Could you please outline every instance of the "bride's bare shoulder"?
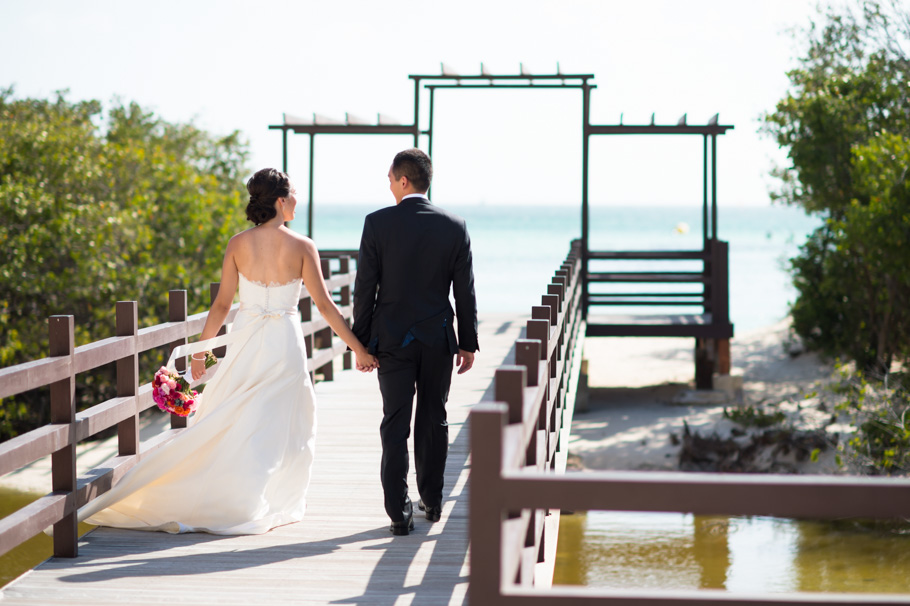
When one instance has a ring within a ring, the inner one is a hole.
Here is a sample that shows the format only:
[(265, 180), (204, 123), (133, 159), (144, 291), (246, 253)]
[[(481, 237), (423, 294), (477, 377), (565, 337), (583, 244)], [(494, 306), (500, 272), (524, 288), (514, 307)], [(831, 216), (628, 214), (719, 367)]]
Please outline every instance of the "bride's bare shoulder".
[(301, 250), (315, 250), (316, 248), (313, 240), (308, 237), (288, 229), (285, 231), (285, 235)]
[(253, 237), (254, 229), (253, 227), (245, 230), (237, 233), (233, 236), (231, 238), (229, 242), (236, 245), (238, 244), (242, 244), (249, 240)]

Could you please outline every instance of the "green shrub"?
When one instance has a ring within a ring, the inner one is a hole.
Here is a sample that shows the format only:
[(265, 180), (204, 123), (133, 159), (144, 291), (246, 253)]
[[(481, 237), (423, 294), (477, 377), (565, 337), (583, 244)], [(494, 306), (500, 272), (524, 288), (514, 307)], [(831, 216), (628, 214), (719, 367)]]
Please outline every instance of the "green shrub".
[(750, 405), (746, 407), (729, 409), (724, 408), (723, 413), (724, 417), (744, 427), (749, 427), (766, 428), (783, 423), (786, 419), (786, 413), (779, 411), (767, 412), (761, 409), (757, 409)]
[(807, 47), (796, 68), (788, 73), (792, 89), (765, 118), (765, 128), (788, 153), (789, 164), (773, 171), (780, 185), (773, 197), (825, 217), (825, 224), (813, 233), (791, 264), (797, 295), (791, 310), (795, 330), (810, 346), (833, 355), (843, 354), (858, 362), (861, 368), (879, 375), (888, 374), (895, 359), (906, 360), (910, 351), (910, 182), (906, 169), (910, 164), (910, 61), (900, 41), (910, 38), (910, 19), (906, 8), (897, 2), (867, 1), (858, 12), (845, 5), (829, 9), (803, 33)]
[[(0, 90), (0, 367), (47, 356), (47, 317), (56, 314), (74, 314), (77, 345), (113, 335), (116, 300), (137, 300), (142, 327), (166, 321), (168, 290), (187, 289), (190, 314), (205, 309), (209, 300), (208, 283), (219, 279), (223, 251), (230, 236), (245, 227), (244, 177), (247, 146), (238, 133), (216, 138), (190, 124), (170, 124), (135, 104), (114, 103), (105, 115), (98, 101), (70, 102), (62, 92), (53, 99), (15, 99), (12, 89)], [(0, 401), (0, 440), (48, 422), (47, 389)], [(77, 377), (77, 402), (81, 409), (113, 395), (112, 369), (106, 368)]]
[(886, 381), (870, 381), (860, 372), (851, 372), (841, 367), (839, 381), (833, 390), (845, 396), (845, 401), (837, 407), (840, 412), (848, 414), (855, 431), (840, 449), (847, 459), (840, 462), (872, 475), (903, 475), (910, 471), (910, 396), (908, 377), (904, 374), (891, 374)]

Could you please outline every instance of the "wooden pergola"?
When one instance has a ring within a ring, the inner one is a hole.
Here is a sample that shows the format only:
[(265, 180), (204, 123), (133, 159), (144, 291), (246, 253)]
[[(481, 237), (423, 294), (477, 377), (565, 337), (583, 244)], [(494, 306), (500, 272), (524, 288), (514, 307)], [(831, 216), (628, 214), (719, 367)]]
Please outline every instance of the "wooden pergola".
[[(659, 336), (692, 337), (696, 338), (696, 382), (699, 387), (710, 387), (713, 372), (730, 373), (729, 340), (734, 334), (729, 318), (728, 272), (728, 244), (718, 239), (717, 187), (716, 168), (717, 137), (734, 127), (720, 124), (716, 113), (705, 125), (688, 124), (686, 113), (674, 124), (655, 124), (653, 113), (650, 124), (590, 124), (590, 100), (594, 75), (582, 73), (562, 74), (557, 63), (556, 74), (533, 74), (520, 67), (518, 74), (496, 74), (488, 72), (481, 63), (480, 73), (469, 75), (458, 74), (443, 65), (440, 74), (409, 74), (414, 88), (413, 123), (399, 125), (379, 113), (374, 124), (347, 114), (345, 121), (334, 121), (315, 114), (305, 120), (285, 113), (282, 124), (270, 125), (269, 129), (282, 130), (283, 169), (288, 170), (288, 133), (309, 135), (308, 235), (313, 236), (313, 196), (315, 141), (316, 135), (411, 135), (415, 147), (420, 147), (421, 135), (426, 137), (428, 155), (433, 153), (434, 105), (436, 92), (449, 89), (492, 90), (511, 89), (542, 90), (563, 89), (580, 91), (582, 106), (582, 179), (581, 222), (583, 307), (588, 336)], [(703, 140), (703, 196), (702, 219), (703, 245), (701, 250), (597, 251), (590, 250), (589, 165), (589, 145), (591, 137), (605, 135), (680, 135), (701, 136)], [(590, 261), (702, 261), (702, 271), (674, 272), (663, 271), (595, 272), (590, 269)], [(646, 316), (622, 316), (591, 313), (591, 307), (702, 306), (701, 314), (666, 314)], [(663, 285), (659, 290), (633, 293), (591, 293), (590, 286), (597, 283)], [(698, 282), (704, 286), (701, 293), (667, 291), (667, 286)], [(425, 90), (429, 95), (427, 128), (421, 128), (421, 93)]]

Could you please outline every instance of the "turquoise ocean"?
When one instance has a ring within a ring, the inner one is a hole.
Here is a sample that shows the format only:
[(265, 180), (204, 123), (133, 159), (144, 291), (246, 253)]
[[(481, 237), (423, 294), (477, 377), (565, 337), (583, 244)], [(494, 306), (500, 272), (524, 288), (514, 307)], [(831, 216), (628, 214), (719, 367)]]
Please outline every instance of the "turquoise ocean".
[[(581, 236), (580, 205), (534, 206), (475, 204), (446, 205), (447, 209), (465, 218), (471, 236), (479, 313), (530, 313), (530, 307), (538, 304), (552, 276), (568, 252), (570, 240)], [(800, 208), (778, 206), (718, 208), (718, 237), (730, 244), (730, 314), (739, 335), (777, 322), (786, 316), (795, 293), (787, 270), (789, 258), (796, 254), (809, 233), (820, 224), (820, 218), (807, 216)], [(700, 207), (591, 206), (590, 233), (592, 250), (700, 250), (702, 246), (702, 211)], [(314, 240), (321, 249), (358, 249), (364, 216), (382, 205), (317, 204), (314, 213)], [(686, 271), (701, 270), (698, 261), (643, 265), (638, 261), (623, 264), (595, 266), (594, 270), (631, 270)], [(696, 313), (699, 308), (598, 308), (605, 313)], [(305, 202), (300, 204), (292, 228), (304, 234), (307, 230)], [(642, 285), (630, 285), (631, 293)], [(701, 285), (686, 285), (697, 290)]]

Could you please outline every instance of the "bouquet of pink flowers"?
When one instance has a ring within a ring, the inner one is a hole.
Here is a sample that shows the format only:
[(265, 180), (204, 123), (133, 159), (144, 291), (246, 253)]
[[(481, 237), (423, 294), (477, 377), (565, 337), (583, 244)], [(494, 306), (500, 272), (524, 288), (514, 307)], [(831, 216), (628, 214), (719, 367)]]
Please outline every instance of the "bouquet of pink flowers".
[[(189, 383), (181, 374), (162, 366), (156, 373), (153, 380), (153, 400), (162, 411), (168, 412), (185, 418), (196, 411), (199, 395), (197, 391), (190, 389)], [(205, 352), (205, 368), (207, 369), (216, 364), (217, 360), (211, 352)]]

